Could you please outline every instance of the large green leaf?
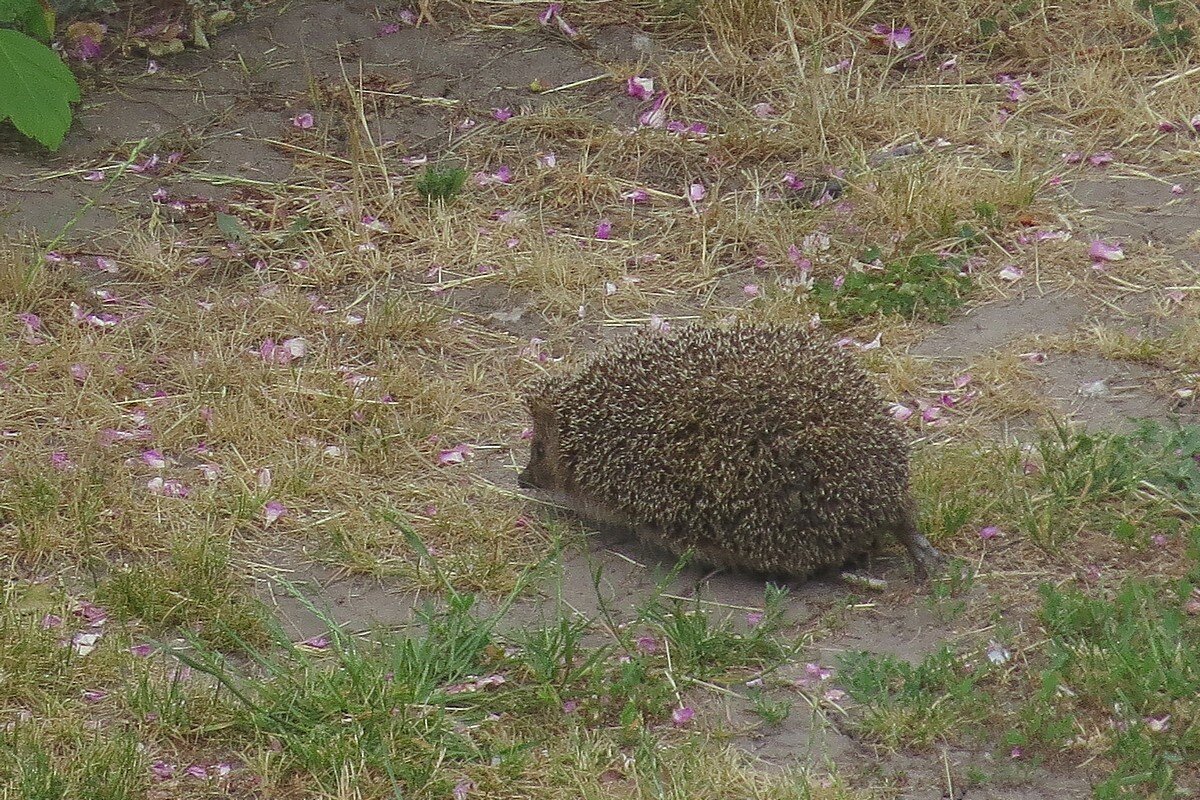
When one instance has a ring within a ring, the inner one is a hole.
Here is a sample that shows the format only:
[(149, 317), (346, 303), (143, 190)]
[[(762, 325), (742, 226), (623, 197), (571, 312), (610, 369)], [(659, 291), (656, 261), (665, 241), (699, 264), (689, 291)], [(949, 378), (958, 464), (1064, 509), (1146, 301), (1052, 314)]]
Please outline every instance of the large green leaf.
[(0, 29), (0, 120), (10, 119), (19, 131), (53, 150), (58, 149), (71, 123), (70, 102), (80, 101), (80, 90), (73, 74), (50, 48), (15, 30)]
[(0, 0), (0, 26), (15, 26), (42, 42), (49, 42), (54, 26), (54, 12), (38, 0)]

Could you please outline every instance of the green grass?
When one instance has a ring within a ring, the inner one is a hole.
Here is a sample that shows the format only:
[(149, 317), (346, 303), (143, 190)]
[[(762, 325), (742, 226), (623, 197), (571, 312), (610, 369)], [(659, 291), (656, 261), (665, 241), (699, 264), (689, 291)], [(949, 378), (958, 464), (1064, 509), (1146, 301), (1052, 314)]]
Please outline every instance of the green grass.
[(826, 316), (853, 322), (878, 315), (896, 315), (906, 319), (923, 319), (944, 323), (950, 312), (961, 305), (967, 297), (972, 283), (970, 277), (962, 272), (964, 259), (960, 257), (946, 259), (930, 254), (916, 255), (877, 266), (880, 256), (879, 250), (870, 250), (862, 256), (863, 267), (842, 276), (840, 285), (834, 281), (818, 281), (813, 284), (812, 292), (813, 300)]
[(413, 184), (420, 195), (428, 201), (434, 201), (447, 202), (462, 191), (467, 179), (467, 171), (459, 167), (451, 167), (440, 165), (431, 165), (424, 170)]
[(1200, 427), (1167, 426), (1146, 421), (1133, 434), (1090, 433), (1058, 423), (1041, 431), (1026, 452), (1020, 448), (947, 444), (918, 455), (914, 471), (914, 491), (921, 500), (921, 525), (936, 541), (993, 526), (1021, 531), (1029, 540), (1050, 551), (1058, 551), (1086, 533), (1112, 537), (1138, 547), (1146, 547), (1151, 534), (1177, 534), (1182, 521), (1200, 511), (1193, 488), (1200, 477), (1195, 456), (1200, 450)]
[(854, 725), (864, 736), (893, 748), (901, 747), (923, 749), (947, 738), (966, 740), (975, 724), (987, 718), (992, 699), (979, 685), (986, 672), (980, 667), (968, 668), (949, 647), (944, 647), (914, 666), (894, 656), (880, 656), (865, 652), (846, 653), (839, 660), (839, 679), (849, 695), (863, 707), (854, 714)]
[(1191, 756), (1200, 746), (1200, 727), (1196, 722), (1200, 713), (1200, 625), (1195, 614), (1183, 610), (1200, 578), (1200, 530), (1192, 531), (1192, 570), (1188, 577), (1174, 584), (1130, 579), (1101, 594), (1042, 586), (1041, 620), (1050, 639), (1045, 654), (1046, 664), (1037, 675), (1041, 686), (1035, 702), (1025, 710), (1025, 727), (1013, 736), (1013, 741), (1051, 748), (1068, 746), (1079, 730), (1093, 728), (1101, 730), (1102, 754), (1110, 768), (1095, 792), (1098, 798), (1173, 797), (1179, 789), (1177, 771), (1190, 769)]
[(261, 642), (265, 639), (267, 612), (258, 600), (249, 595), (231, 562), (231, 548), (229, 543), (217, 537), (201, 535), (186, 539), (182, 538), (173, 543), (168, 560), (164, 563), (134, 565), (114, 571), (99, 586), (97, 600), (120, 619), (143, 622), (156, 631), (189, 628), (206, 640), (228, 648), (243, 642)]

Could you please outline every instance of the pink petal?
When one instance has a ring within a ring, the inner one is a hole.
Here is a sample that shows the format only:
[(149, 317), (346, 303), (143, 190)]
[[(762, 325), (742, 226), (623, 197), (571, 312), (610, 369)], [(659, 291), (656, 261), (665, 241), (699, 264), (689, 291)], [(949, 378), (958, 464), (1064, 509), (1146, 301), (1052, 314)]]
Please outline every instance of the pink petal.
[(912, 36), (912, 29), (907, 26), (898, 29), (893, 26), (880, 23), (871, 26), (872, 32), (879, 36), (882, 36), (889, 47), (893, 47), (897, 49), (901, 49), (905, 47), (910, 43)]
[(760, 102), (751, 107), (754, 115), (760, 118), (766, 118), (774, 116), (777, 112), (771, 103), (767, 102)]
[(496, 121), (503, 122), (511, 118), (513, 115), (511, 108), (506, 107), (502, 108), (493, 108), (491, 114)]
[(785, 186), (791, 190), (796, 191), (804, 189), (807, 185), (805, 181), (797, 176), (796, 173), (790, 171), (785, 173), (782, 180)]
[(572, 25), (559, 13), (555, 15), (555, 20), (560, 30), (569, 38), (575, 39), (579, 34), (576, 28)]
[(912, 417), (914, 410), (908, 406), (900, 403), (895, 403), (889, 407), (888, 412), (894, 419), (903, 422)]
[(1002, 531), (996, 526), (987, 526), (980, 529), (978, 533), (980, 539), (989, 540), (1002, 535)]
[(628, 95), (639, 100), (648, 100), (652, 98), (654, 94), (654, 82), (653, 78), (637, 76), (632, 76), (627, 79), (626, 90)]
[(144, 463), (148, 466), (155, 469), (164, 469), (167, 465), (167, 461), (160, 451), (156, 450), (147, 450), (142, 453), (141, 458)]
[(690, 185), (688, 191), (689, 198), (694, 202), (701, 202), (707, 195), (707, 188), (701, 183), (697, 182)]
[(760, 293), (760, 287), (756, 284), (746, 284), (742, 289), (744, 294), (749, 298), (757, 297)]
[(293, 117), (291, 121), (294, 127), (305, 130), (310, 129), (314, 126), (315, 122), (314, 117), (310, 112), (304, 112)]
[(472, 448), (470, 444), (462, 443), (452, 448), (439, 452), (437, 459), (437, 463), (441, 466), (445, 466), (463, 463), (467, 457), (472, 456)]
[(650, 109), (639, 115), (639, 124), (644, 127), (661, 128), (665, 126), (666, 120), (665, 104), (667, 99), (667, 92), (661, 91), (656, 94)]
[(160, 760), (151, 763), (150, 770), (155, 780), (162, 781), (169, 779), (175, 775), (176, 766)]
[(674, 710), (672, 714), (672, 720), (675, 725), (681, 727), (691, 721), (695, 713), (691, 707), (682, 707)]
[(1113, 162), (1115, 158), (1111, 152), (1106, 151), (1088, 156), (1087, 160), (1091, 166), (1096, 167), (1103, 166)]
[(1010, 264), (1003, 267), (998, 273), (1000, 278), (1006, 281), (1014, 282), (1022, 278), (1024, 274), (1024, 270), (1015, 265)]
[(298, 644), (319, 650), (327, 649), (331, 643), (331, 637), (325, 634), (321, 634), (310, 637), (299, 642)]
[(611, 221), (604, 219), (599, 222), (594, 235), (596, 239), (606, 240), (610, 238), (613, 226)]
[(1116, 261), (1123, 260), (1125, 256), (1121, 248), (1118, 244), (1111, 244), (1102, 240), (1093, 240), (1088, 251), (1089, 255), (1093, 260), (1102, 261)]
[(1146, 717), (1145, 721), (1149, 729), (1154, 732), (1159, 733), (1166, 731), (1170, 728), (1170, 713), (1159, 717)]
[(299, 337), (295, 337), (284, 340), (279, 347), (293, 358), (301, 358), (308, 354), (308, 343), (304, 338)]
[(288, 509), (279, 501), (271, 500), (264, 505), (264, 513), (265, 527), (268, 527), (280, 519), (288, 515)]

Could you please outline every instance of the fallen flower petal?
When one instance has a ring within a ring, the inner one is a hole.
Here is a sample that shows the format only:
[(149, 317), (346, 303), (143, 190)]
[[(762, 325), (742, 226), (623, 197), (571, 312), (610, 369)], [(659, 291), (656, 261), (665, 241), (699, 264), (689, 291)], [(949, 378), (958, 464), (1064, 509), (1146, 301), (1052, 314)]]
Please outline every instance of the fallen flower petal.
[(639, 124), (644, 127), (661, 128), (665, 126), (666, 120), (666, 112), (665, 107), (667, 96), (666, 91), (661, 91), (656, 94), (650, 109), (639, 115)]
[(164, 469), (167, 465), (167, 461), (160, 451), (156, 450), (147, 450), (142, 453), (141, 460), (148, 466), (155, 469)]
[(284, 504), (278, 501), (268, 501), (264, 506), (264, 527), (268, 527), (288, 514), (288, 510)]
[(308, 112), (304, 112), (293, 117), (291, 121), (294, 127), (304, 130), (310, 129), (314, 127), (315, 121), (314, 116)]
[(319, 650), (323, 650), (328, 648), (332, 641), (331, 637), (325, 634), (320, 634), (309, 637), (303, 640), (298, 643), (299, 645)]
[(653, 78), (637, 76), (632, 76), (627, 79), (626, 87), (626, 91), (629, 96), (639, 100), (648, 100), (652, 98), (654, 94), (654, 82)]
[(690, 722), (694, 716), (695, 712), (691, 707), (682, 707), (674, 710), (672, 714), (672, 721), (677, 726), (683, 726)]
[(103, 634), (99, 632), (79, 632), (74, 635), (72, 639), (72, 643), (75, 653), (82, 657), (86, 656), (93, 652), (99, 640)]
[(452, 448), (442, 451), (438, 454), (437, 461), (440, 466), (444, 466), (463, 463), (467, 457), (472, 456), (472, 448), (470, 444), (462, 443)]
[(165, 762), (161, 760), (157, 760), (150, 765), (150, 770), (156, 781), (164, 781), (169, 779), (174, 776), (176, 768), (175, 765)]
[(1118, 244), (1113, 244), (1100, 240), (1093, 240), (1088, 251), (1090, 257), (1094, 260), (1105, 261), (1109, 262), (1123, 260), (1125, 256), (1121, 248)]
[(1003, 267), (998, 274), (1000, 278), (1006, 281), (1014, 282), (1022, 278), (1024, 274), (1024, 270), (1015, 265), (1010, 264)]
[(898, 29), (891, 25), (878, 23), (871, 26), (872, 32), (878, 36), (881, 36), (889, 47), (893, 47), (897, 49), (904, 49), (911, 41), (913, 33), (911, 27), (906, 26)]

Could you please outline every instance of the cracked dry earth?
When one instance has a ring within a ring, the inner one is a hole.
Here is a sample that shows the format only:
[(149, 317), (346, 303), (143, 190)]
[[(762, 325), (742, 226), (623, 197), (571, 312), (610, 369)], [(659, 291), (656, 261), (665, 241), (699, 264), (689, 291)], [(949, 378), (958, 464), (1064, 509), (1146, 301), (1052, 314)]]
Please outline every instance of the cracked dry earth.
[[(123, 235), (131, 218), (146, 219), (150, 192), (162, 184), (174, 196), (203, 196), (216, 203), (247, 187), (309, 182), (290, 129), (313, 79), (361, 72), (377, 77), (381, 92), (393, 91), (409, 100), (400, 111), (371, 119), (377, 142), (402, 141), (410, 153), (452, 150), (449, 130), (460, 110), (543, 102), (523, 89), (535, 78), (555, 87), (603, 75), (602, 61), (636, 62), (655, 47), (635, 30), (618, 26), (595, 32), (596, 50), (588, 54), (563, 42), (512, 33), (458, 34), (436, 27), (407, 28), (392, 36), (377, 38), (371, 3), (291, 3), (283, 10), (236, 25), (214, 39), (212, 51), (174, 57), (160, 75), (141, 75), (139, 65), (117, 68), (110, 84), (89, 95), (63, 150), (50, 158), (9, 147), (0, 153), (0, 234), (10, 237), (33, 231), (45, 242), (69, 226), (62, 248), (99, 256)], [(994, 351), (1019, 354), (1036, 348), (1041, 337), (1065, 337), (1104, 322), (1141, 330), (1165, 330), (1181, 321), (1154, 301), (1153, 287), (1130, 287), (1119, 301), (1102, 300), (1083, 285), (1040, 287), (1028, 279), (1002, 296), (969, 307), (910, 347), (910, 356), (954, 368)], [(923, 588), (907, 578), (901, 559), (892, 552), (873, 568), (892, 579), (887, 592), (847, 607), (848, 588), (834, 577), (812, 580), (789, 598), (788, 617), (796, 631), (812, 631), (811, 659), (825, 662), (842, 649), (863, 649), (918, 660), (942, 643), (982, 635), (942, 621), (922, 603)], [(831, 761), (850, 769), (863, 760), (909, 774), (913, 800), (942, 797), (945, 772), (990, 759), (989, 754), (942, 749), (922, 758), (873, 751), (818, 712), (798, 709), (780, 725), (755, 728), (745, 705), (716, 696), (698, 704), (698, 712), (734, 732), (735, 739), (768, 768)], [(1080, 237), (1090, 229), (1156, 249), (1192, 265), (1200, 262), (1194, 239), (1200, 218), (1196, 195), (1173, 196), (1168, 188), (1193, 176), (1124, 174), (1118, 164), (1101, 176), (1067, 184)], [(1127, 427), (1129, 417), (1168, 418), (1179, 411), (1171, 376), (1144, 365), (1103, 358), (1095, 353), (1052, 353), (1035, 369), (1040, 389), (1060, 412), (1095, 428)], [(371, 581), (313, 565), (296, 552), (280, 553), (271, 565), (259, 565), (258, 590), (301, 635), (320, 632), (321, 625), (274, 586), (275, 574), (298, 581), (352, 629), (407, 626), (415, 594), (401, 585)], [(603, 604), (626, 614), (652, 593), (670, 566), (640, 544), (597, 535), (585, 552), (569, 552), (558, 567), (562, 603), (588, 617)], [(151, 136), (167, 143), (177, 135), (199, 143), (184, 167), (161, 179), (132, 180), (107, 187), (80, 179), (87, 168), (132, 141)], [(723, 573), (702, 582), (702, 572), (688, 568), (673, 581), (667, 593), (699, 596), (736, 615), (761, 604), (763, 582)], [(1022, 774), (1015, 767), (1006, 786), (990, 786), (984, 796), (996, 798), (1089, 797), (1089, 776), (1046, 768)], [(474, 312), (488, 314), (500, 330), (524, 340), (539, 333), (537, 318), (505, 304), (507, 297), (475, 293), (468, 298)], [(584, 83), (572, 98), (612, 124), (628, 124), (638, 105), (601, 83)], [(529, 620), (558, 611), (555, 603), (529, 602), (515, 618)], [(1012, 419), (1001, 432), (1019, 437), (1031, 420)], [(497, 470), (496, 481), (515, 483), (511, 470)], [(988, 592), (985, 568), (973, 595)], [(451, 306), (463, 300), (449, 291), (442, 300)], [(596, 566), (603, 568), (597, 588), (591, 579)]]

